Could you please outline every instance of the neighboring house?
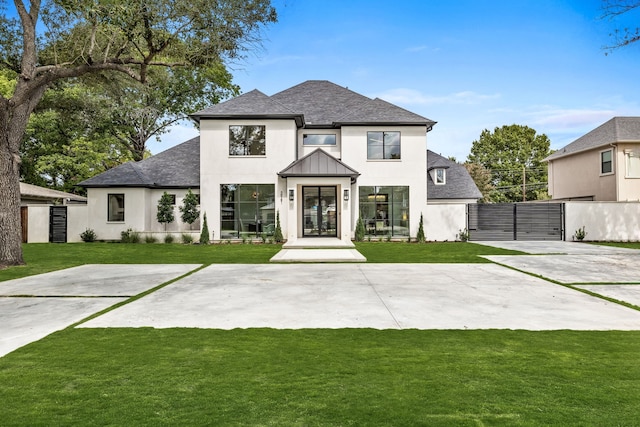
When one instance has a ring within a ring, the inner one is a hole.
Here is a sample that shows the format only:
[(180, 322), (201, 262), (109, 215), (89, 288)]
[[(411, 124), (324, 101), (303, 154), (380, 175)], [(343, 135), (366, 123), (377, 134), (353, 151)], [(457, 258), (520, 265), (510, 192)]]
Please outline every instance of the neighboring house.
[(73, 194), (38, 186), (21, 182), (20, 183), (21, 206), (34, 205), (56, 205), (79, 204), (84, 204), (87, 202), (87, 198)]
[[(122, 230), (129, 228), (144, 232), (161, 232), (165, 228), (156, 222), (157, 202), (164, 191), (175, 195), (178, 206), (188, 188), (200, 195), (200, 211), (207, 214), (208, 225), (216, 240), (255, 238), (274, 233), (278, 212), (284, 238), (291, 242), (304, 237), (331, 237), (350, 242), (360, 214), (368, 234), (402, 239), (416, 235), (420, 216), (427, 211), (427, 188), (431, 189), (427, 173), (426, 136), (436, 122), (376, 98), (371, 99), (328, 81), (308, 81), (271, 96), (255, 90), (191, 115), (200, 125), (200, 136), (140, 162), (125, 164), (80, 183), (88, 189), (89, 209), (89, 225), (102, 239), (118, 239)], [(433, 170), (444, 169), (444, 184), (438, 183), (433, 192), (444, 200), (469, 201), (480, 197), (479, 192), (468, 192), (468, 182), (464, 182), (464, 190), (457, 193), (451, 188), (461, 180), (458, 166), (449, 162)], [(185, 231), (185, 224), (178, 223), (166, 231)]]
[(549, 180), (548, 191), (552, 199), (606, 201), (640, 201), (640, 117), (615, 117), (602, 125), (555, 152), (545, 159), (548, 163), (548, 176)]

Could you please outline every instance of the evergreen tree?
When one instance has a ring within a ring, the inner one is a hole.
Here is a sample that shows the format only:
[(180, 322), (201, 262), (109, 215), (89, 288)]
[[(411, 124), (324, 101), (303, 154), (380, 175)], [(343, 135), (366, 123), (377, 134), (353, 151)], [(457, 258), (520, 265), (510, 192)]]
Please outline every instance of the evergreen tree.
[(365, 234), (366, 230), (365, 231), (364, 223), (361, 216), (359, 216), (358, 219), (355, 232), (355, 240), (358, 242), (363, 241), (364, 239)]
[(203, 216), (203, 224), (201, 233), (200, 238), (200, 244), (206, 245), (209, 244), (210, 238), (207, 220), (206, 211)]
[(165, 231), (168, 223), (172, 223), (175, 220), (173, 204), (174, 200), (172, 196), (165, 191), (162, 195), (158, 202), (157, 209), (157, 222), (164, 224)]
[(181, 218), (183, 222), (189, 224), (191, 229), (192, 224), (199, 218), (200, 213), (197, 208), (198, 202), (198, 197), (189, 189), (183, 200), (183, 204), (179, 207), (181, 214), (182, 212)]
[(280, 222), (279, 211), (277, 211), (276, 214), (276, 226), (275, 230), (274, 237), (275, 242), (279, 243), (283, 241), (283, 237)]
[(416, 238), (419, 244), (420, 243), (425, 243), (426, 240), (424, 231), (423, 220), (423, 216), (422, 212), (420, 218), (419, 223), (419, 227)]

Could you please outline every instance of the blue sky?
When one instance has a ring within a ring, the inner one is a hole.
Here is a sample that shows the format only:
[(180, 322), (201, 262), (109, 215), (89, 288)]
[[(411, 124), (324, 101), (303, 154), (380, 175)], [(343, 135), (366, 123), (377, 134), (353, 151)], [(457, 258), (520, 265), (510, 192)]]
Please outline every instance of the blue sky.
[[(245, 93), (255, 88), (270, 95), (310, 79), (328, 80), (370, 97), (379, 97), (438, 122), (428, 136), (428, 147), (435, 152), (465, 160), (473, 142), (483, 130), (511, 124), (527, 125), (548, 136), (554, 149), (561, 147), (616, 115), (640, 115), (640, 43), (606, 55), (602, 47), (611, 42), (609, 34), (616, 24), (599, 18), (602, 13), (600, 0), (491, 0), (411, 0), (274, 0), (280, 21), (265, 30), (262, 50), (251, 53), (242, 63), (233, 65), (235, 81)], [(150, 140), (149, 147), (155, 153), (196, 134), (197, 130), (188, 125), (176, 128), (159, 143)], [(640, 26), (640, 14), (636, 12), (635, 19)]]

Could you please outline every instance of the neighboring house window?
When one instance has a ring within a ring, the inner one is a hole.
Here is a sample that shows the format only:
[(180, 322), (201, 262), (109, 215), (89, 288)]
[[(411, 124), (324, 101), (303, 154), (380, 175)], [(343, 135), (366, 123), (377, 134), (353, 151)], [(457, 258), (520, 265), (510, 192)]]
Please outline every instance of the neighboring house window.
[(303, 134), (303, 145), (329, 145), (336, 146), (336, 134)]
[(601, 174), (608, 174), (613, 173), (613, 151), (612, 149), (600, 152), (601, 168)]
[(220, 206), (221, 212), (221, 239), (236, 238), (255, 238), (259, 236), (271, 236), (275, 231), (275, 185), (271, 184), (224, 184), (220, 185), (221, 202)]
[(401, 157), (400, 132), (367, 132), (367, 158), (371, 160), (382, 159), (400, 159)]
[(108, 194), (108, 221), (113, 222), (123, 222), (124, 220), (125, 207), (124, 202), (125, 202), (125, 198), (124, 194)]
[(229, 127), (229, 154), (232, 156), (262, 156), (266, 155), (266, 150), (265, 137), (266, 131), (265, 126), (259, 126), (233, 125)]
[(637, 151), (625, 150), (626, 172), (626, 177), (631, 178), (640, 178), (640, 152)]
[(366, 233), (370, 235), (387, 236), (408, 236), (410, 232), (409, 203), (409, 186), (361, 186), (359, 189), (359, 198), (360, 214), (365, 226)]
[(435, 178), (436, 176), (435, 183), (437, 185), (444, 185), (446, 182), (446, 178), (445, 169), (439, 168), (435, 170)]

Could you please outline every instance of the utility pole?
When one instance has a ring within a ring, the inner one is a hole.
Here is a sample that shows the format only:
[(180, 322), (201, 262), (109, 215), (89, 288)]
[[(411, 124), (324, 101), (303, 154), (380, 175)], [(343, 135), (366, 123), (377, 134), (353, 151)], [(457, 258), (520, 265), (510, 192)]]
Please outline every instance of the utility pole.
[(526, 168), (524, 164), (523, 165), (523, 182), (522, 186), (523, 190), (523, 202), (527, 201), (526, 200)]

